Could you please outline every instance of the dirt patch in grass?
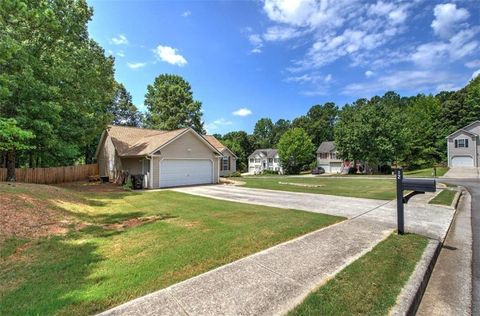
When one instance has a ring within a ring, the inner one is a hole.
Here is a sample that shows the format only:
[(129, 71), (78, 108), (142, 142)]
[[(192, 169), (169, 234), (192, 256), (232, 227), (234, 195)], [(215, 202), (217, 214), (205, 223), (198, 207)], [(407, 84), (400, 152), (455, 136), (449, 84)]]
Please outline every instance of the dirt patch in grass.
[(11, 195), (11, 194), (0, 194), (0, 234), (9, 237), (35, 238), (53, 235), (61, 235), (67, 233), (70, 220), (66, 216), (50, 208), (48, 204), (31, 196), (24, 194)]
[(128, 219), (124, 221), (117, 223), (109, 224), (101, 226), (106, 229), (113, 230), (123, 229), (135, 227), (149, 223), (152, 223), (157, 221), (162, 220), (173, 218), (173, 216), (167, 215), (153, 215), (155, 216), (150, 216), (135, 218)]

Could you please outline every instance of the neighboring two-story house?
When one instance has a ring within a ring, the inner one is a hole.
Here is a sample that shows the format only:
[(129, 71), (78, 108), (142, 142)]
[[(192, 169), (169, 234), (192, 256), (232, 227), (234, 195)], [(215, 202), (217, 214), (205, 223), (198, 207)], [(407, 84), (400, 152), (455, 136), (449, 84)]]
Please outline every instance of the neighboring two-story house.
[(248, 172), (253, 174), (257, 174), (262, 172), (266, 170), (276, 171), (283, 174), (283, 170), (280, 164), (280, 161), (278, 153), (276, 149), (256, 149), (248, 158)]
[(317, 166), (322, 167), (325, 171), (325, 173), (341, 173), (342, 169), (343, 160), (338, 156), (335, 145), (333, 141), (326, 141), (321, 143), (316, 152), (317, 154)]
[(476, 121), (456, 131), (448, 136), (447, 137), (448, 166), (451, 168), (456, 167), (480, 167), (480, 145), (479, 141), (480, 129), (480, 121)]

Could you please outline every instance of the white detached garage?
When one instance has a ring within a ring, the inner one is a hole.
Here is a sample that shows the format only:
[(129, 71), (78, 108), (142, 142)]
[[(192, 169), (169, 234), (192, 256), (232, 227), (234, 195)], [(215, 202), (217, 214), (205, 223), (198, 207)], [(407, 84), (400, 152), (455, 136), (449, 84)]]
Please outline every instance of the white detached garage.
[[(222, 155), (218, 149), (203, 136), (188, 128), (171, 131), (165, 131), (118, 126), (110, 126), (104, 133), (97, 149), (97, 159), (101, 175), (116, 179), (123, 172), (127, 172), (132, 175), (141, 174), (147, 178), (145, 182), (148, 188), (163, 188), (192, 185), (218, 183), (220, 162)], [(218, 140), (214, 143), (221, 144)]]

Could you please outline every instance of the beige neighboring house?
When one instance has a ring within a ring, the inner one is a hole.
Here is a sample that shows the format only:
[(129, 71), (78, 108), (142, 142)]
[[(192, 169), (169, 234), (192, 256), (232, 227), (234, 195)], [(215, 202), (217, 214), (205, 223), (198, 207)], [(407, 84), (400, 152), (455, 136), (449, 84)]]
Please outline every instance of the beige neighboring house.
[(447, 136), (447, 142), (448, 164), (449, 168), (462, 167), (480, 167), (480, 158), (479, 154), (480, 148), (479, 138), (480, 132), (480, 121), (476, 121), (462, 128)]
[(317, 156), (317, 166), (322, 167), (325, 171), (325, 173), (342, 173), (342, 168), (343, 160), (339, 158), (336, 149), (335, 145), (333, 141), (326, 141), (321, 143), (316, 152)]
[(280, 159), (277, 150), (269, 148), (270, 149), (258, 149), (253, 152), (248, 158), (248, 173), (255, 174), (261, 173), (265, 170), (276, 171), (283, 174), (283, 170), (280, 163)]
[(210, 136), (202, 136), (190, 128), (185, 128), (171, 131), (167, 131), (120, 126), (109, 126), (102, 134), (96, 153), (96, 158), (99, 165), (100, 176), (108, 176), (111, 181), (116, 179), (122, 171), (126, 171), (131, 175), (141, 174), (145, 176), (144, 186), (148, 188), (159, 188), (201, 184), (219, 183), (220, 167), (223, 156), (222, 151), (225, 151), (225, 146), (218, 146), (222, 143)]
[(206, 140), (212, 144), (222, 155), (220, 162), (220, 177), (229, 176), (236, 171), (236, 163), (237, 157), (229, 148), (225, 146), (217, 139), (212, 135), (205, 135)]

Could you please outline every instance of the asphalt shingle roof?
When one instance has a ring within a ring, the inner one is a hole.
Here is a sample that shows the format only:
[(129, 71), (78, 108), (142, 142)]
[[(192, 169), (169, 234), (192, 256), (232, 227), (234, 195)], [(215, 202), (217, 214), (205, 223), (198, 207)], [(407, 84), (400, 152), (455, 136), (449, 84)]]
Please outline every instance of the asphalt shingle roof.
[[(107, 133), (111, 138), (119, 156), (144, 156), (150, 154), (155, 150), (173, 139), (187, 130), (189, 128), (184, 128), (171, 131), (149, 129), (121, 126), (110, 125), (107, 129)], [(220, 152), (223, 151), (226, 147), (212, 135), (203, 135), (204, 139)]]
[(317, 153), (329, 153), (333, 151), (335, 151), (336, 148), (334, 142), (332, 141), (325, 141), (321, 143), (316, 152)]

